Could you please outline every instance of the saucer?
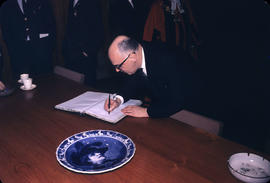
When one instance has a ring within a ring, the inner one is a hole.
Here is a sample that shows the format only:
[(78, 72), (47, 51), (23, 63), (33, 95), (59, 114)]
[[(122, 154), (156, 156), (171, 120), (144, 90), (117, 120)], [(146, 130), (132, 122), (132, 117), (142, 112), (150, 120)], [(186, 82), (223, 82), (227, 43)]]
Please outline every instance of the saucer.
[(25, 90), (31, 90), (37, 87), (35, 86), (37, 85), (33, 84), (32, 85), (30, 89), (26, 89), (23, 84), (20, 88), (20, 89)]

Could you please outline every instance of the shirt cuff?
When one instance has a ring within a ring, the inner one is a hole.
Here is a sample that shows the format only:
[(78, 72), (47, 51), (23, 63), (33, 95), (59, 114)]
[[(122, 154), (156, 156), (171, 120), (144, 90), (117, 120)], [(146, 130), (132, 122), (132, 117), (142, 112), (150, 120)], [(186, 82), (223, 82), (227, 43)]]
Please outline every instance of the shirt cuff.
[(121, 102), (120, 105), (124, 103), (124, 101), (123, 97), (119, 95), (115, 95), (115, 99), (116, 98), (120, 99)]

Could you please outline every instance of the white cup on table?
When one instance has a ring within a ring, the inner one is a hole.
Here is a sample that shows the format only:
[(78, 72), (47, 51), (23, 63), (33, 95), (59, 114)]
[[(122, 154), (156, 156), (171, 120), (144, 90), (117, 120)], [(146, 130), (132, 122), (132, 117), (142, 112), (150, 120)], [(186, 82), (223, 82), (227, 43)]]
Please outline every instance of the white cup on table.
[(32, 85), (32, 78), (28, 78), (23, 80), (24, 88), (27, 90), (31, 89)]

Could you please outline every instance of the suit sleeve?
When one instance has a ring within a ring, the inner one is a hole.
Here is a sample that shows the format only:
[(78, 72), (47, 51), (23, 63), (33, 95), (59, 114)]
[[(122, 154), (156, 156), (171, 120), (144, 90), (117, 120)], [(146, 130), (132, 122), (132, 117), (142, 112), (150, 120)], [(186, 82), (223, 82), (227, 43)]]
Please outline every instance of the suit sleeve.
[(174, 57), (171, 55), (167, 55), (167, 60), (172, 60), (167, 62), (167, 67), (162, 67), (167, 69), (163, 69), (163, 71), (153, 82), (154, 98), (150, 105), (147, 109), (148, 115), (153, 118), (160, 117), (168, 117), (177, 112), (185, 108), (191, 103), (197, 100), (203, 85), (198, 74), (195, 69), (190, 63), (186, 62), (182, 62), (183, 58), (179, 57)]

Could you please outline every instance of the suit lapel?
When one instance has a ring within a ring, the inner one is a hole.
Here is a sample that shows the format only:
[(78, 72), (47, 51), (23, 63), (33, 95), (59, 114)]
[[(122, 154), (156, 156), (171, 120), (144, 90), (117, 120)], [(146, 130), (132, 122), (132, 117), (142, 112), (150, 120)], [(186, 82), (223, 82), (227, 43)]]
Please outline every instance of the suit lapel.
[[(153, 43), (147, 43), (143, 42), (142, 45), (144, 49), (145, 59), (146, 68), (147, 72), (147, 76), (149, 80), (150, 80), (154, 79), (158, 77), (163, 80), (162, 76), (161, 78), (159, 77), (169, 72), (170, 65), (164, 65), (164, 62), (162, 62), (164, 56), (164, 52), (160, 46)], [(158, 72), (161, 71), (162, 71), (162, 73)], [(165, 64), (169, 64), (169, 61), (168, 63)]]
[[(80, 4), (80, 0), (76, 1), (74, 0), (71, 1), (73, 1), (73, 5), (72, 3), (74, 9), (78, 8), (79, 4)], [(75, 7), (74, 5), (74, 1), (76, 2)]]
[(146, 43), (142, 43), (143, 49), (144, 49), (145, 63), (147, 74), (148, 79), (150, 79), (152, 75), (152, 67), (151, 69), (152, 64), (151, 64), (153, 57), (152, 59), (150, 48), (149, 48), (150, 46)]
[[(78, 9), (80, 2), (81, 1), (72, 0), (70, 1), (71, 5), (70, 3), (71, 7), (70, 8), (71, 12), (73, 12), (73, 16), (75, 16), (75, 18), (78, 14)], [(76, 3), (75, 5), (74, 7), (74, 3)]]

